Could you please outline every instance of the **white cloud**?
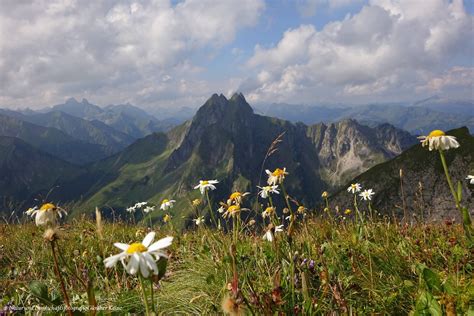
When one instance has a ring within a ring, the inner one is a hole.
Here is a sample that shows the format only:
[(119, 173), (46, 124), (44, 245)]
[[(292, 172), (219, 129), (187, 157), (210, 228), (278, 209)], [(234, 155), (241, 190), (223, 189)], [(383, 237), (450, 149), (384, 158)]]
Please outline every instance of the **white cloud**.
[(43, 105), (61, 101), (67, 96), (86, 97), (100, 103), (128, 101), (151, 104), (158, 102), (168, 102), (171, 97), (174, 103), (181, 98), (185, 100), (213, 92), (213, 84), (200, 80), (198, 74), (203, 70), (195, 60), (232, 42), (238, 30), (256, 24), (264, 6), (263, 0), (231, 0), (218, 2), (210, 0), (187, 0), (174, 4), (167, 0), (127, 1), (112, 1), (39, 0), (31, 3), (12, 0), (3, 0), (0, 9), (0, 106)]
[[(377, 97), (381, 100), (387, 97), (412, 97), (424, 89), (416, 88), (425, 85), (432, 87), (434, 79), (451, 67), (458, 60), (470, 59), (472, 65), (473, 40), (473, 17), (465, 11), (462, 1), (428, 0), (421, 1), (403, 0), (373, 0), (359, 12), (342, 20), (329, 23), (321, 30), (317, 30), (311, 25), (303, 25), (285, 32), (280, 40), (275, 46), (266, 48), (256, 45), (254, 54), (247, 62), (248, 70), (257, 72), (255, 79), (241, 82), (242, 90), (248, 94), (248, 99), (254, 102), (300, 102), (372, 100)], [(464, 96), (468, 97), (473, 87), (472, 75), (463, 78)], [(450, 84), (461, 84), (461, 81), (449, 80)]]

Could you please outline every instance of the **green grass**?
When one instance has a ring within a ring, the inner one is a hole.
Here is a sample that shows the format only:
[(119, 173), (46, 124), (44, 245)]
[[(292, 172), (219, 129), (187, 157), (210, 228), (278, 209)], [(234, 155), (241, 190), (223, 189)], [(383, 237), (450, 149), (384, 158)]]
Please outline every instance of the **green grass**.
[[(300, 218), (290, 246), (284, 233), (277, 235), (276, 245), (262, 239), (263, 233), (259, 227), (249, 226), (240, 232), (235, 257), (237, 268), (239, 294), (236, 300), (244, 314), (273, 314), (277, 313), (324, 314), (332, 312), (366, 314), (407, 314), (416, 310), (421, 315), (429, 310), (433, 313), (439, 308), (445, 313), (455, 310), (459, 315), (474, 311), (473, 251), (468, 249), (461, 226), (456, 225), (436, 224), (396, 225), (387, 221), (368, 222), (362, 235), (355, 223), (308, 215), (305, 219)], [(227, 297), (233, 297), (228, 285), (232, 280), (232, 258), (229, 252), (232, 234), (202, 227), (194, 231), (173, 232), (169, 226), (153, 226), (158, 238), (168, 235), (176, 236), (172, 246), (166, 274), (159, 282), (155, 282), (155, 305), (159, 313), (168, 314), (222, 314), (221, 302)], [(104, 224), (103, 239), (99, 237), (95, 223), (84, 219), (75, 219), (60, 228), (58, 246), (65, 262), (59, 261), (73, 307), (88, 306), (87, 291), (77, 278), (91, 282), (98, 306), (108, 309), (113, 307), (120, 308), (120, 312), (143, 313), (144, 309), (137, 279), (126, 274), (120, 264), (114, 269), (104, 269), (103, 258), (119, 252), (112, 243), (141, 241), (148, 228), (120, 223)], [(53, 270), (53, 262), (48, 242), (42, 238), (43, 230), (30, 224), (0, 226), (0, 305), (12, 304), (19, 307), (46, 306), (62, 303), (60, 288)], [(39, 299), (36, 280), (47, 288), (48, 300)], [(432, 295), (436, 302), (428, 303)], [(291, 275), (295, 285), (292, 292)], [(294, 261), (293, 274), (291, 257)]]

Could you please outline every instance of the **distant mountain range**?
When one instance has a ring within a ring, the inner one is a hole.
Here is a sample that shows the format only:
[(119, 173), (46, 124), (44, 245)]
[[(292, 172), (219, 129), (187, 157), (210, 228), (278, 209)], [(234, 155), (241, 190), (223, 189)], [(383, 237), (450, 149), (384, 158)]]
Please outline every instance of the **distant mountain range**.
[[(174, 211), (186, 217), (190, 212), (189, 202), (200, 195), (193, 187), (201, 179), (219, 179), (218, 189), (212, 194), (215, 202), (224, 198), (233, 190), (256, 192), (256, 186), (265, 183), (266, 177), (264, 170), (285, 166), (290, 174), (287, 181), (287, 189), (295, 199), (308, 206), (316, 206), (320, 201), (320, 193), (325, 190), (336, 192), (356, 176), (370, 174), (376, 191), (391, 180), (382, 175), (371, 174), (373, 169), (392, 162), (394, 157), (407, 157), (405, 161), (416, 159), (418, 142), (414, 136), (387, 123), (364, 125), (351, 118), (327, 124), (323, 123), (308, 125), (256, 114), (241, 94), (235, 94), (229, 99), (215, 93), (197, 112), (192, 119), (165, 132), (155, 132), (135, 140), (138, 130), (146, 134), (139, 126), (152, 126), (158, 121), (128, 105), (103, 108), (92, 106), (85, 100), (79, 102), (72, 100), (41, 112), (4, 113), (0, 116), (2, 141), (0, 171), (6, 178), (0, 185), (0, 197), (3, 202), (1, 211), (23, 210), (38, 195), (45, 195), (52, 187), (56, 187), (49, 197), (53, 200), (74, 205), (73, 214), (90, 213), (97, 205), (107, 212), (112, 208), (120, 212), (126, 207), (139, 201), (148, 201), (158, 204), (164, 197), (178, 200)], [(263, 164), (269, 145), (282, 134), (278, 148)], [(113, 126), (121, 119), (132, 117), (130, 128), (119, 130)], [(397, 191), (387, 189), (383, 191), (392, 202)], [(81, 152), (97, 155), (94, 159), (90, 156), (79, 159)], [(412, 166), (407, 162), (407, 175), (413, 167), (420, 168), (429, 166)], [(464, 128), (462, 137), (473, 139)], [(71, 161), (77, 164), (92, 161), (84, 166), (73, 165)], [(465, 160), (472, 162), (472, 157), (466, 155)], [(30, 166), (21, 171), (22, 164)], [(152, 216), (163, 216), (159, 211)], [(148, 120), (149, 124), (137, 124)], [(180, 215), (176, 220), (184, 220)], [(96, 146), (91, 148), (80, 146)]]
[(428, 133), (432, 130), (441, 128), (446, 130), (464, 126), (468, 127), (470, 131), (474, 131), (474, 102), (464, 100), (458, 101), (437, 97), (433, 97), (428, 99), (416, 102), (411, 105), (391, 104), (377, 104), (354, 106), (312, 106), (285, 104), (279, 103), (280, 104), (262, 105), (256, 107), (256, 111), (263, 114), (289, 120), (293, 122), (302, 122), (306, 124), (313, 124), (319, 122), (332, 122), (339, 121), (346, 118), (351, 118), (356, 120), (363, 124), (370, 126), (375, 126), (382, 123), (388, 123), (416, 135), (422, 135)]
[(159, 120), (140, 109), (129, 104), (121, 105), (110, 105), (104, 108), (91, 104), (85, 99), (79, 102), (72, 98), (64, 103), (48, 108), (37, 111), (17, 111), (0, 109), (0, 121), (2, 125), (0, 129), (0, 136), (18, 137), (31, 145), (66, 161), (81, 165), (102, 159), (120, 151), (138, 139), (155, 132), (171, 129), (172, 123)]

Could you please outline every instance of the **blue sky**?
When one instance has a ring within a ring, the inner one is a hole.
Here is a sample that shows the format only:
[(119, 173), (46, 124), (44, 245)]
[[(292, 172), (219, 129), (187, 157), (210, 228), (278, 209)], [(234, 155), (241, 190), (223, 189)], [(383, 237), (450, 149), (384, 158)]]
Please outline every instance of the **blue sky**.
[(449, 98), (473, 99), (473, 26), (474, 1), (463, 0), (282, 0), (278, 1), (252, 0), (205, 0), (159, 1), (143, 0), (95, 1), (61, 0), (21, 2), (6, 0), (0, 8), (0, 107), (39, 107), (59, 103), (69, 97), (86, 98), (99, 105), (130, 102), (148, 109), (164, 107), (199, 106), (214, 92), (227, 94), (241, 90), (251, 103), (265, 103), (282, 102), (300, 104), (362, 103), (375, 102), (411, 101), (437, 95)]

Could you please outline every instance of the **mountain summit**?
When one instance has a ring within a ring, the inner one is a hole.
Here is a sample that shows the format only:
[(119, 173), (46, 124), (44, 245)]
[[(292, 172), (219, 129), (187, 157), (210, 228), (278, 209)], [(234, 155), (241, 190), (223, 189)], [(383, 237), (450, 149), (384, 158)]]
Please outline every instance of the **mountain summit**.
[[(321, 124), (308, 127), (301, 123), (295, 124), (282, 120), (255, 114), (243, 95), (238, 92), (228, 99), (223, 95), (213, 94), (199, 109), (193, 119), (173, 129), (166, 134), (155, 134), (143, 139), (117, 154), (94, 165), (89, 178), (98, 178), (97, 182), (87, 191), (82, 193), (85, 199), (78, 205), (77, 210), (89, 210), (98, 205), (108, 205), (120, 209), (141, 200), (159, 203), (162, 199), (172, 197), (178, 201), (175, 209), (187, 214), (190, 209), (186, 201), (198, 197), (200, 193), (192, 188), (202, 179), (218, 179), (220, 183), (213, 195), (216, 200), (224, 199), (233, 190), (256, 192), (256, 185), (264, 185), (266, 181), (265, 169), (286, 168), (290, 175), (287, 179), (287, 188), (294, 198), (305, 205), (310, 206), (319, 202), (320, 192), (330, 189), (381, 162), (393, 157), (415, 142), (415, 138), (387, 124), (377, 128), (366, 127), (352, 120), (348, 120), (328, 125)], [(273, 153), (266, 158), (269, 148), (279, 136), (281, 140)], [(358, 162), (351, 166), (350, 159)]]

